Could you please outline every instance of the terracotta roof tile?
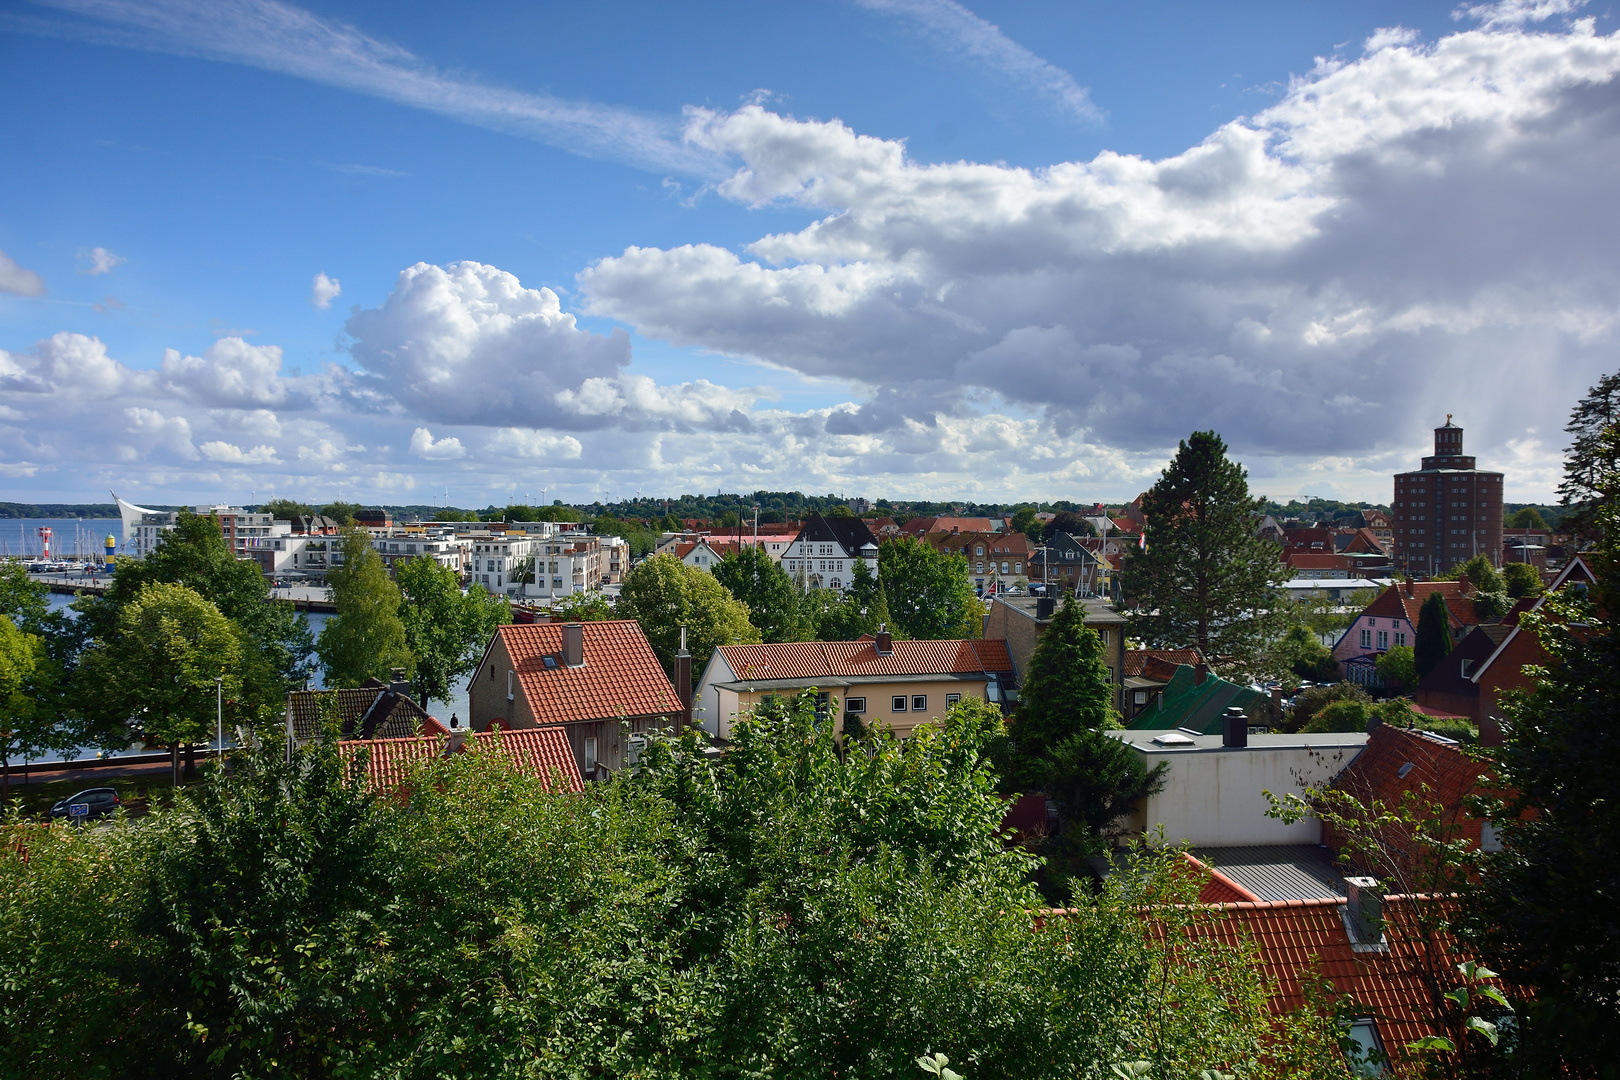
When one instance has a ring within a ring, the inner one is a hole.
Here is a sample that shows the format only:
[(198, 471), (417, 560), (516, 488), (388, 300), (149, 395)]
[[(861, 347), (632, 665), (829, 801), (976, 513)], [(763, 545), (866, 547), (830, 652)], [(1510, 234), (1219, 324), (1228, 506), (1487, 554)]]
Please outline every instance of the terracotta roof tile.
[(357, 688), (333, 690), (303, 690), (291, 692), (288, 696), (294, 739), (308, 741), (319, 736), (320, 712), (324, 702), (336, 701), (340, 730), (344, 738), (408, 738), (443, 728), (438, 721), (408, 697), (391, 693), (384, 684), (372, 679), (371, 684)]
[(874, 641), (865, 639), (853, 642), (802, 642), (775, 644), (721, 646), (719, 650), (738, 678), (755, 680), (864, 677), (991, 672), (1012, 673), (1013, 666), (1004, 640), (967, 640), (893, 641), (891, 656), (878, 656)]
[(672, 716), (682, 708), (675, 691), (639, 625), (633, 620), (583, 622), (584, 666), (571, 669), (559, 661), (548, 669), (545, 657), (561, 657), (563, 623), (544, 623), (502, 626), (497, 631), (513, 663), (526, 700), (539, 726), (613, 717)]
[(1444, 595), (1454, 626), (1477, 626), (1480, 621), (1471, 599), (1461, 594), (1461, 583), (1452, 581), (1430, 582), (1399, 582), (1386, 588), (1361, 614), (1365, 616), (1406, 619), (1414, 628), (1418, 623), (1421, 607), (1431, 593), (1439, 591)]
[[(1475, 790), (1486, 770), (1482, 764), (1462, 753), (1459, 747), (1422, 732), (1382, 724), (1373, 730), (1364, 749), (1336, 778), (1332, 784), (1366, 806), (1378, 799), (1387, 809), (1399, 807), (1405, 794), (1427, 788), (1424, 801), (1438, 803), (1446, 809), (1449, 838), (1466, 838), (1477, 844), (1480, 838), (1480, 823), (1463, 812), (1463, 799)], [(1325, 826), (1324, 841), (1331, 847), (1339, 847), (1340, 838)]]
[(438, 736), (398, 739), (357, 740), (341, 742), (338, 749), (351, 763), (365, 753), (367, 777), (373, 792), (391, 791), (404, 781), (415, 763), (445, 756), (447, 747), (454, 743), (457, 752), (486, 752), (498, 750), (506, 755), (520, 772), (543, 779), (552, 790), (583, 791), (583, 781), (565, 733), (561, 728), (550, 727), (513, 731), (495, 731), (466, 734), (464, 741)]
[[(1123, 675), (1127, 677), (1157, 677), (1160, 672), (1166, 682), (1173, 675), (1176, 667), (1182, 665), (1195, 666), (1204, 661), (1197, 649), (1134, 649), (1124, 651)], [(1148, 674), (1155, 669), (1159, 672), (1154, 674)]]

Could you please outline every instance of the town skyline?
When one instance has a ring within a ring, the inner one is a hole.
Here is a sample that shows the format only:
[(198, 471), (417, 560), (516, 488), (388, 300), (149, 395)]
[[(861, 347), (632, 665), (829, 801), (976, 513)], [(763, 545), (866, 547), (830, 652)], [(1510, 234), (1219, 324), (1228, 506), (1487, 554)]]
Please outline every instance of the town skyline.
[[(62, 2), (24, 7), (0, 19), (1, 88), (17, 103), (0, 128), (34, 163), (0, 180), (10, 213), (0, 220), (0, 496), (21, 502), (102, 502), (109, 487), (135, 502), (251, 504), (278, 497), (394, 504), (616, 503), (636, 492), (777, 489), (936, 501), (1131, 500), (1195, 429), (1219, 431), (1262, 495), (1390, 503), (1392, 476), (1415, 467), (1443, 416), (1455, 413), (1482, 468), (1502, 472), (1505, 503), (1553, 503), (1568, 407), (1611, 364), (1613, 215), (1600, 195), (1620, 141), (1597, 124), (1620, 68), (1614, 17), (1578, 4), (1249, 7), (1217, 18), (1174, 5), (1148, 11), (887, 0), (681, 19), (647, 6), (446, 15), (248, 0), (204, 6)], [(640, 60), (632, 73), (613, 63), (629, 40)]]

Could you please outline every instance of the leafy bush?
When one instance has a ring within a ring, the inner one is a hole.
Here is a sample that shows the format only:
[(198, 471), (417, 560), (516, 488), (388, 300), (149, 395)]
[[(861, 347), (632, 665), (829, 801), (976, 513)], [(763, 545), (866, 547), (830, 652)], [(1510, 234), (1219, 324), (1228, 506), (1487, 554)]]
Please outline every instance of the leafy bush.
[(1285, 710), (1280, 729), (1286, 732), (1297, 732), (1303, 729), (1319, 711), (1329, 704), (1340, 701), (1353, 701), (1370, 704), (1371, 697), (1358, 686), (1348, 682), (1341, 682), (1326, 686), (1316, 686), (1302, 691), (1296, 695), (1293, 708)]

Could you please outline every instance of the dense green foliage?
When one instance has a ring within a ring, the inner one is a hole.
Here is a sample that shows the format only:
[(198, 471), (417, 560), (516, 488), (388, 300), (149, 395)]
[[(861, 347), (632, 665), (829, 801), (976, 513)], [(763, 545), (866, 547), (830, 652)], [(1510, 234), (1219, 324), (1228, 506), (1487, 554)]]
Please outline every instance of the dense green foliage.
[(347, 529), (340, 540), (343, 562), (327, 571), (328, 592), (337, 610), (321, 633), (316, 649), (325, 672), (325, 685), (333, 688), (356, 687), (373, 677), (387, 682), (394, 667), (410, 671), (415, 663), (407, 644), (405, 624), (400, 613), (403, 600), (399, 587), (389, 579), (386, 568), (364, 529)]
[(887, 606), (895, 627), (905, 637), (919, 640), (981, 637), (982, 606), (973, 593), (965, 556), (944, 554), (910, 535), (885, 538), (879, 548), (879, 578), (883, 584)]
[(799, 597), (799, 607), (804, 638), (825, 641), (851, 641), (867, 634), (874, 635), (886, 626), (897, 640), (908, 636), (895, 626), (888, 610), (885, 587), (880, 578), (874, 575), (863, 560), (854, 560), (849, 589), (841, 595), (827, 590), (813, 590)]
[(1536, 531), (1546, 530), (1547, 524), (1543, 517), (1535, 507), (1527, 506), (1510, 515), (1504, 523), (1506, 528)]
[[(1499, 805), (1483, 808), (1496, 824), (1504, 850), (1487, 856), (1470, 911), (1470, 933), (1508, 979), (1533, 991), (1520, 1048), (1526, 1075), (1612, 1076), (1620, 1050), (1620, 937), (1614, 933), (1612, 896), (1620, 895), (1620, 692), (1614, 674), (1620, 670), (1620, 644), (1613, 616), (1620, 610), (1620, 471), (1608, 466), (1590, 476), (1587, 463), (1574, 462), (1569, 475), (1586, 485), (1593, 498), (1590, 526), (1600, 545), (1587, 558), (1599, 580), (1593, 589), (1563, 589), (1521, 620), (1521, 628), (1536, 634), (1551, 658), (1531, 691), (1508, 701), (1504, 744), (1487, 752), (1500, 780)], [(1596, 460), (1613, 459), (1620, 447), (1620, 431), (1612, 425), (1587, 450)]]
[(550, 612), (554, 619), (566, 622), (604, 621), (619, 617), (615, 612), (611, 603), (601, 593), (587, 592), (580, 592), (571, 594), (551, 606)]
[(424, 709), (430, 700), (446, 699), (454, 683), (472, 672), (496, 627), (511, 622), (510, 608), (504, 599), (493, 596), (480, 584), (474, 584), (463, 595), (457, 571), (426, 557), (409, 560), (396, 567), (395, 581), (404, 598), (399, 613), (404, 629), (404, 641), (414, 660), (413, 689)]
[(787, 572), (761, 546), (747, 546), (720, 560), (713, 568), (714, 577), (736, 598), (747, 605), (750, 620), (764, 643), (777, 643), (798, 640), (801, 634), (798, 590)]
[(1328, 649), (1309, 625), (1302, 622), (1293, 624), (1273, 647), (1273, 663), (1264, 666), (1284, 669), (1296, 677), (1317, 682), (1331, 682), (1339, 678), (1339, 666)]
[(1502, 567), (1501, 573), (1505, 583), (1508, 597), (1514, 599), (1540, 596), (1544, 590), (1541, 575), (1535, 566), (1524, 563), (1508, 563)]
[(635, 619), (671, 678), (683, 628), (692, 662), (694, 686), (715, 650), (719, 645), (759, 643), (761, 635), (749, 621), (749, 609), (726, 590), (711, 574), (684, 564), (672, 554), (665, 553), (643, 561), (625, 574), (615, 610), (620, 618)]
[(270, 514), (274, 519), (289, 520), (296, 516), (308, 516), (317, 513), (311, 505), (294, 499), (286, 498), (277, 498), (258, 505), (255, 509), (260, 513)]
[(1599, 517), (1612, 521), (1612, 515), (1604, 515), (1604, 504), (1614, 496), (1603, 488), (1620, 468), (1620, 448), (1611, 434), (1620, 421), (1620, 371), (1602, 377), (1574, 407), (1565, 430), (1572, 440), (1566, 451), (1564, 477), (1558, 488), (1561, 503), (1569, 509), (1559, 527), (1576, 534), (1578, 541), (1591, 542), (1604, 526)]
[(355, 522), (355, 514), (365, 508), (359, 504), (338, 500), (326, 504), (321, 507), (319, 513), (332, 519), (340, 525), (345, 527), (352, 526)]
[(1352, 683), (1344, 681), (1324, 686), (1316, 686), (1302, 690), (1295, 695), (1292, 707), (1285, 711), (1281, 719), (1281, 730), (1289, 733), (1298, 731), (1308, 725), (1318, 712), (1332, 703), (1347, 700), (1370, 704), (1371, 698), (1364, 690)]
[(1066, 915), (1036, 919), (1026, 856), (996, 835), (1002, 809), (985, 756), (1000, 727), (996, 711), (965, 705), (900, 745), (880, 732), (843, 754), (809, 697), (740, 723), (731, 753), (714, 761), (695, 739), (654, 743), (640, 771), (576, 794), (555, 794), (488, 753), (423, 764), (405, 806), (348, 783), (334, 746), (318, 743), (290, 761), (269, 745), (170, 813), (94, 831), (24, 825), (0, 854), (0, 1075), (31, 1078), (160, 1077), (916, 1077), (918, 1055), (943, 1052), (971, 1080), (1109, 1077), (1115, 1064), (1143, 1061), (1153, 1076), (1189, 1077), (1208, 1067), (1250, 1078), (1343, 1076), (1331, 1022), (1311, 1013), (1272, 1019), (1250, 948), (1223, 945), (1208, 929), (1215, 913), (1185, 906), (1199, 888), (1173, 852), (1127, 860), (1099, 894), (1081, 893)]
[(1225, 671), (1243, 673), (1261, 668), (1270, 646), (1285, 631), (1289, 607), (1279, 588), (1289, 575), (1275, 542), (1256, 536), (1252, 514), (1260, 504), (1250, 496), (1245, 469), (1227, 457), (1225, 443), (1215, 432), (1196, 432), (1184, 441), (1157, 483), (1141, 499), (1148, 520), (1145, 549), (1130, 549), (1123, 568), (1123, 592), (1135, 610), (1132, 630), (1154, 647), (1197, 648), (1211, 665)]
[(1451, 652), (1453, 645), (1451, 633), (1449, 609), (1443, 595), (1437, 591), (1430, 594), (1420, 609), (1414, 644), (1414, 666), (1419, 681), (1436, 667)]
[(1388, 687), (1410, 690), (1415, 690), (1419, 681), (1415, 660), (1415, 651), (1413, 646), (1393, 646), (1375, 661), (1375, 670)]

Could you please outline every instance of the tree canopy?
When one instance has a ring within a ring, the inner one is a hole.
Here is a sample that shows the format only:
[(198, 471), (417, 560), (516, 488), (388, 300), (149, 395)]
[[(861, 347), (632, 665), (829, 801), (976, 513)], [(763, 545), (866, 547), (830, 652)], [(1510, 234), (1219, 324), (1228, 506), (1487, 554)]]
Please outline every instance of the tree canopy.
[(944, 554), (912, 536), (884, 538), (879, 547), (879, 575), (888, 609), (898, 630), (907, 638), (920, 640), (980, 637), (982, 606), (972, 591), (966, 558), (956, 554)]
[(1288, 605), (1279, 588), (1288, 575), (1276, 542), (1256, 536), (1253, 514), (1261, 504), (1249, 494), (1246, 471), (1227, 457), (1224, 441), (1213, 431), (1193, 432), (1141, 502), (1147, 520), (1145, 549), (1129, 549), (1123, 569), (1123, 592), (1134, 608), (1132, 630), (1156, 647), (1196, 647), (1214, 667), (1242, 672), (1259, 666), (1270, 643), (1282, 633), (1288, 620)]
[(1430, 594), (1420, 609), (1414, 644), (1414, 668), (1419, 681), (1439, 665), (1452, 650), (1453, 644), (1450, 627), (1450, 614), (1445, 598), (1438, 590)]
[(402, 563), (396, 569), (396, 583), (404, 599), (399, 612), (404, 629), (404, 641), (414, 660), (413, 687), (424, 709), (430, 700), (446, 700), (454, 683), (474, 670), (485, 645), (497, 626), (511, 622), (510, 608), (505, 600), (491, 595), (481, 584), (475, 584), (463, 595), (458, 573), (427, 556)]
[(336, 610), (324, 628), (315, 647), (325, 671), (325, 684), (331, 688), (357, 687), (371, 677), (387, 681), (394, 667), (411, 672), (415, 662), (407, 643), (405, 624), (401, 617), (402, 596), (364, 530), (352, 528), (345, 532), (338, 544), (344, 560), (327, 572), (328, 591)]
[(1539, 596), (1545, 591), (1540, 572), (1535, 566), (1524, 563), (1508, 563), (1502, 567), (1502, 575), (1506, 585), (1507, 595), (1513, 599)]
[(750, 621), (765, 643), (776, 643), (797, 640), (801, 635), (799, 593), (791, 578), (762, 546), (740, 546), (736, 552), (720, 560), (713, 568), (713, 575), (736, 599), (747, 605)]
[(668, 552), (642, 561), (625, 574), (616, 607), (619, 617), (636, 619), (670, 677), (674, 675), (674, 657), (679, 648), (681, 629), (685, 628), (695, 684), (718, 645), (749, 644), (760, 642), (760, 632), (749, 622), (749, 609), (710, 574), (685, 564)]
[(1561, 503), (1570, 509), (1561, 522), (1561, 527), (1586, 540), (1594, 536), (1604, 497), (1601, 486), (1620, 468), (1620, 447), (1609, 434), (1620, 421), (1620, 371), (1602, 377), (1573, 408), (1565, 430), (1572, 438), (1565, 455), (1564, 478), (1558, 487)]

